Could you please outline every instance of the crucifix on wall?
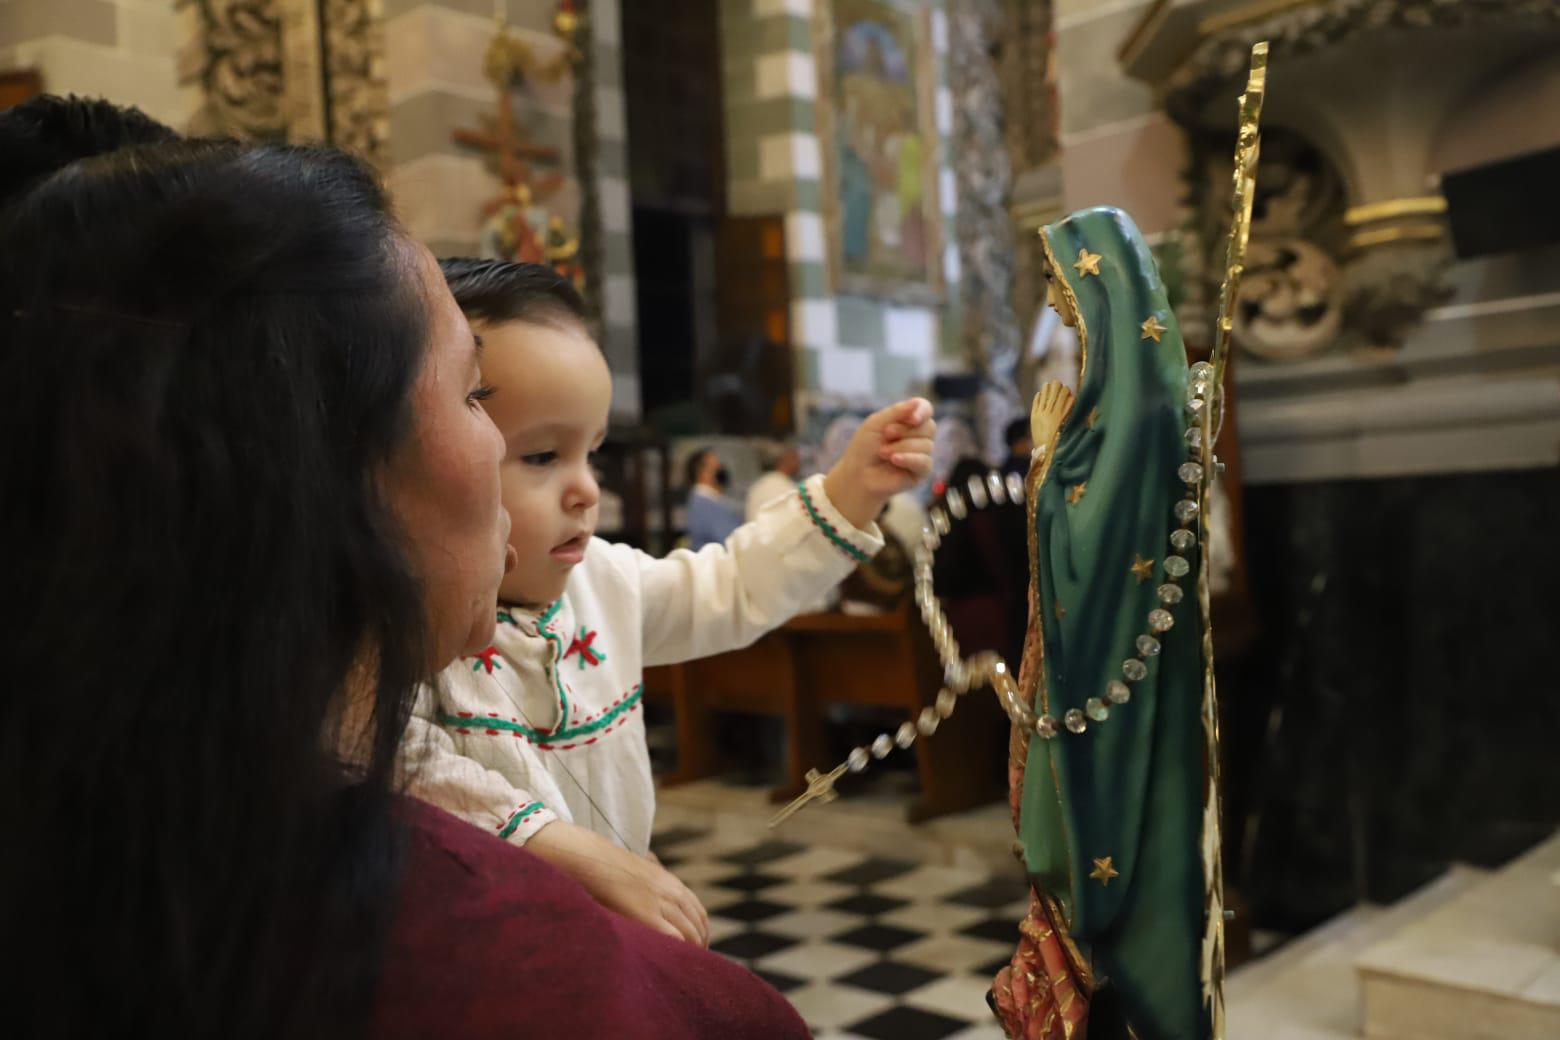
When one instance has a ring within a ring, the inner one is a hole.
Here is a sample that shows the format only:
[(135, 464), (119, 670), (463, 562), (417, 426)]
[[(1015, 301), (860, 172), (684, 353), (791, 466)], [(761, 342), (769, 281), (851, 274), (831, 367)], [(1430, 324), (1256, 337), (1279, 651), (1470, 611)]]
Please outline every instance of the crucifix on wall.
[(584, 290), (584, 273), (579, 260), (580, 236), (571, 231), (563, 216), (546, 208), (564, 182), (559, 150), (524, 138), (519, 128), (515, 108), (514, 89), (530, 80), (554, 81), (572, 66), (575, 54), (571, 38), (579, 22), (572, 2), (564, 2), (554, 17), (554, 31), (565, 43), (563, 51), (549, 60), (538, 59), (524, 39), (508, 27), (500, 11), (496, 31), (484, 58), (484, 75), (497, 89), (497, 112), (483, 129), (455, 129), (453, 139), (458, 143), (495, 156), (501, 187), (499, 197), (483, 205), (482, 248), (486, 255), (523, 262), (546, 263)]

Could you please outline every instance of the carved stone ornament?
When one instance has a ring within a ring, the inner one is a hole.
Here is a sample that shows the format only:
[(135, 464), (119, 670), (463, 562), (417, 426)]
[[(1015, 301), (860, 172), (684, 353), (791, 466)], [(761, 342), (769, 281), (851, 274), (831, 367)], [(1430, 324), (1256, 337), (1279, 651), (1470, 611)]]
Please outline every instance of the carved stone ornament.
[(243, 139), (285, 141), (287, 125), (283, 112), (283, 76), (280, 14), (275, 0), (180, 0), (188, 34), (179, 61), (180, 83), (199, 87), (204, 95), (189, 124), (189, 132), (200, 135), (230, 134)]
[[(1292, 132), (1273, 127), (1265, 133), (1263, 144), (1263, 180), (1257, 185), (1250, 243), (1239, 300), (1233, 314), (1232, 340), (1245, 352), (1270, 361), (1298, 360), (1326, 352), (1339, 342), (1345, 314), (1344, 244), (1344, 191), (1339, 176), (1321, 152)], [(1220, 202), (1231, 173), (1226, 140), (1210, 135), (1194, 138), (1192, 167), (1203, 171), (1194, 183), (1196, 237), (1204, 252), (1187, 268), (1189, 279), (1201, 279), (1193, 295), (1202, 301), (1211, 297), (1213, 285), (1206, 280), (1220, 271), (1217, 256), (1219, 223), (1226, 218)]]
[(1453, 29), (1522, 17), (1560, 23), (1560, 4), (1552, 0), (1335, 0), (1329, 3), (1303, 6), (1221, 32), (1201, 43), (1165, 83), (1165, 108), (1176, 121), (1201, 121), (1212, 101), (1226, 94), (1243, 77), (1251, 46), (1260, 41), (1268, 41), (1274, 65), (1335, 46), (1362, 32), (1384, 29)]
[(325, 140), (376, 163), (383, 162), (388, 134), (388, 94), (384, 64), (383, 12), (380, 0), (179, 0), (187, 33), (179, 61), (180, 83), (200, 88), (203, 96), (188, 126), (190, 133), (277, 142)]
[(325, 138), (337, 146), (361, 156), (378, 166), (385, 161), (389, 127), (388, 85), (385, 64), (384, 21), (382, 0), (313, 0), (323, 8), (326, 35), (323, 80), (328, 103)]

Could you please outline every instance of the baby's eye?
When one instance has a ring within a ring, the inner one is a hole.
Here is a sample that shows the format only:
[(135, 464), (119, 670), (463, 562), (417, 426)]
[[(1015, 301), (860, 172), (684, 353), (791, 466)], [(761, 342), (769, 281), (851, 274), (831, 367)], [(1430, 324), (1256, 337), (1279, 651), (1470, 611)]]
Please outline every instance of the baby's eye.
[(541, 466), (549, 465), (557, 459), (557, 453), (554, 451), (543, 451), (523, 455), (519, 458), (522, 462), (528, 465)]

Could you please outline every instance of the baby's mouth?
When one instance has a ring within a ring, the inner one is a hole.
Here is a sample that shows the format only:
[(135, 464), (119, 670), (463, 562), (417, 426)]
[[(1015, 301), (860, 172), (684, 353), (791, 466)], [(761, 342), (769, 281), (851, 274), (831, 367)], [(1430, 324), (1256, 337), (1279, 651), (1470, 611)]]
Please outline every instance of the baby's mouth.
[(551, 551), (551, 556), (558, 561), (568, 563), (577, 563), (582, 560), (591, 536), (588, 532), (583, 532), (555, 546)]

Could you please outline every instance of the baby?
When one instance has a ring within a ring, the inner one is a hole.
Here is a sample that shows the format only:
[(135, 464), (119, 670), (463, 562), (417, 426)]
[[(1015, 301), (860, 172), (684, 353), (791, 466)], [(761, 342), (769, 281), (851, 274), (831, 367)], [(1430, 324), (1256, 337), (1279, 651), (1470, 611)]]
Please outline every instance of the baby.
[(707, 917), (695, 897), (648, 853), (655, 801), (641, 709), (643, 669), (738, 649), (789, 619), (884, 546), (873, 520), (890, 496), (916, 484), (928, 474), (935, 424), (925, 399), (904, 400), (867, 418), (829, 474), (808, 478), (721, 543), (656, 559), (631, 547), (594, 539), (599, 493), (591, 458), (605, 438), (612, 388), (609, 366), (585, 325), (581, 300), (570, 283), (543, 265), (458, 259), (443, 261), (446, 280), (482, 342), (483, 404), (507, 441), (501, 485), (518, 561), (503, 581), (494, 643), (476, 657), (456, 661), (419, 700), (405, 746), (413, 793), (554, 863), (580, 880), (600, 903), (671, 934), (706, 943)]

